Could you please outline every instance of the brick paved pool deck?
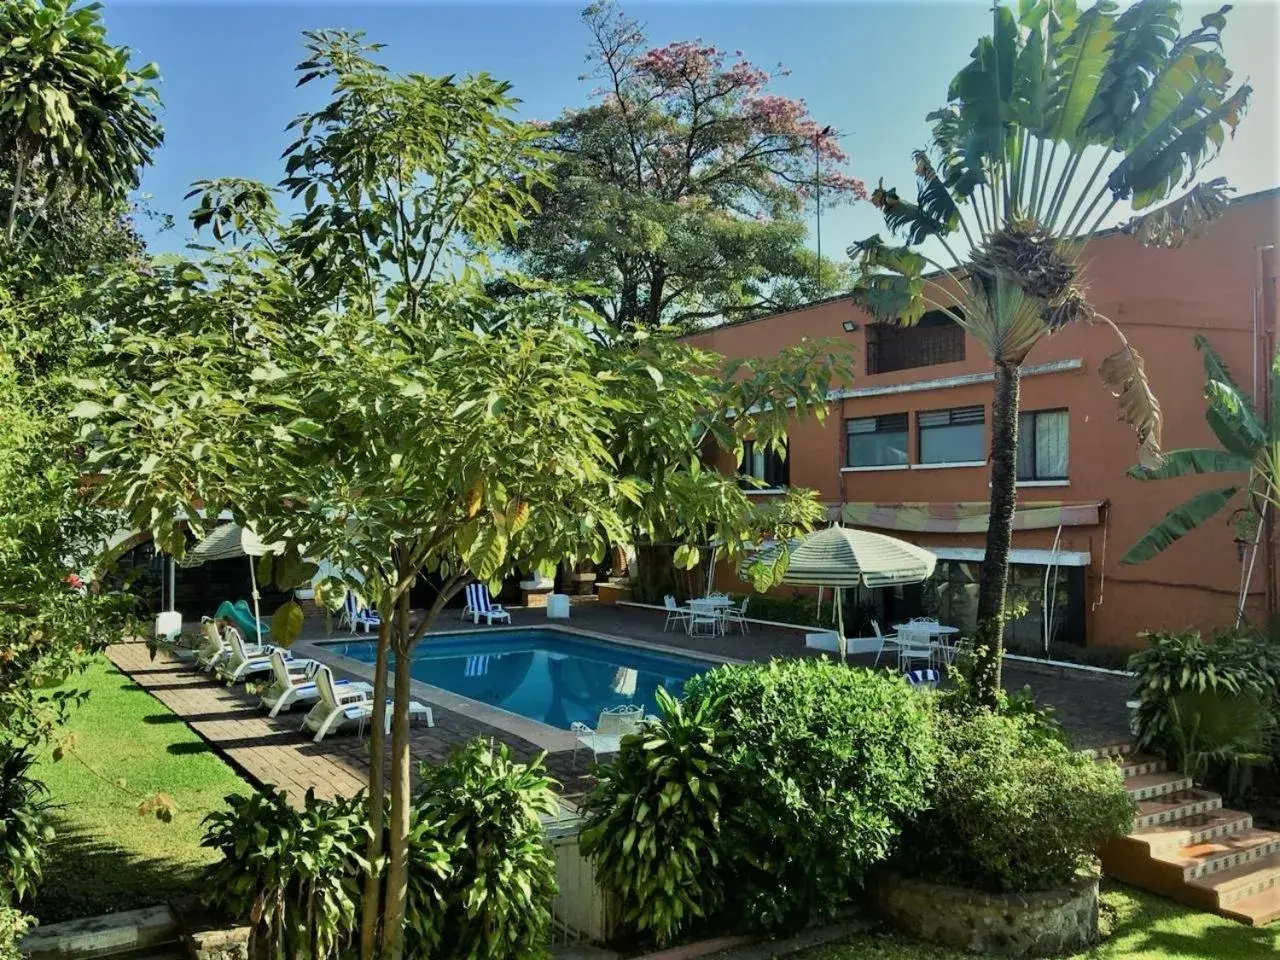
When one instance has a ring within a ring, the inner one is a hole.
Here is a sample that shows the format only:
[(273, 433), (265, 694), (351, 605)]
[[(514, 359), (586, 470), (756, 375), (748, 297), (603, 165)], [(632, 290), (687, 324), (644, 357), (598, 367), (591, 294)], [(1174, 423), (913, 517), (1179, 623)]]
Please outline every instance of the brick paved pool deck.
[[(192, 662), (162, 652), (152, 661), (144, 642), (111, 646), (107, 655), (117, 667), (188, 723), (205, 742), (255, 784), (277, 784), (297, 803), (310, 787), (320, 796), (351, 795), (367, 782), (370, 758), (367, 739), (348, 727), (317, 744), (300, 732), (304, 707), (272, 719), (258, 706), (259, 698), (240, 687), (229, 687), (196, 670)], [(752, 625), (749, 634), (720, 637), (692, 637), (662, 630), (664, 615), (645, 610), (575, 603), (570, 621), (548, 621), (543, 610), (513, 610), (514, 626), (563, 626), (718, 658), (759, 661), (776, 656), (814, 656), (804, 647), (803, 632)], [(1052, 705), (1076, 744), (1083, 747), (1122, 738), (1127, 734), (1126, 679), (1006, 662), (1004, 676), (1007, 690), (1030, 686), (1040, 704)], [(455, 746), (480, 735), (507, 743), (515, 757), (526, 761), (542, 751), (540, 745), (512, 732), (521, 722), (503, 724), (512, 729), (499, 729), (479, 718), (493, 714), (460, 705), (471, 716), (434, 701), (434, 727), (414, 726), (410, 749), (415, 761), (436, 764)], [(560, 782), (563, 797), (570, 803), (590, 786), (588, 754), (583, 753), (575, 765), (572, 750), (558, 749), (547, 755), (547, 770)], [(346, 634), (327, 634), (324, 619), (310, 620), (295, 650), (327, 657), (319, 641), (348, 638)], [(477, 629), (448, 612), (437, 622), (434, 633)], [(567, 742), (548, 731), (547, 743)], [(849, 659), (870, 665), (869, 657)]]

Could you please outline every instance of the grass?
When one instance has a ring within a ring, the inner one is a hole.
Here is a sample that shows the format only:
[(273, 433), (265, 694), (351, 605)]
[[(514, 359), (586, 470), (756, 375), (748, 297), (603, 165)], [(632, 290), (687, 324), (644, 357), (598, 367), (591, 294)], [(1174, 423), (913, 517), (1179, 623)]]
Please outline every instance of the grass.
[[(1274, 924), (1264, 928), (1250, 928), (1212, 914), (1198, 912), (1170, 901), (1115, 884), (1104, 884), (1101, 896), (1101, 925), (1105, 940), (1093, 948), (1063, 960), (1260, 960), (1280, 955), (1280, 926)], [(886, 934), (867, 934), (797, 955), (802, 960), (969, 960), (973, 955)]]
[[(194, 892), (200, 870), (216, 856), (200, 845), (204, 815), (223, 806), (224, 795), (250, 789), (179, 717), (104, 660), (70, 683), (90, 691), (90, 699), (75, 712), (63, 733), (74, 736), (72, 754), (55, 762), (49, 749), (41, 756), (36, 775), (47, 784), (54, 804), (56, 835), (32, 912), (45, 923), (152, 905)], [(164, 793), (174, 801), (173, 819), (168, 824), (138, 810), (141, 798)]]

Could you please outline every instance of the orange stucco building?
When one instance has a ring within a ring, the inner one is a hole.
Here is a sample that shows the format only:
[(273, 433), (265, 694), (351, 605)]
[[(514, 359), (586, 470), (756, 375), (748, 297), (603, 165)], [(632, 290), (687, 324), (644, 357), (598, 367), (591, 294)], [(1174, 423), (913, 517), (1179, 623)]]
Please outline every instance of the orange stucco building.
[[(768, 355), (803, 338), (847, 338), (855, 348), (856, 379), (833, 392), (825, 423), (809, 418), (794, 423), (785, 465), (756, 456), (737, 469), (817, 491), (835, 518), (911, 540), (936, 551), (940, 561), (934, 584), (860, 599), (889, 621), (924, 611), (963, 627), (972, 621), (985, 534), (992, 390), (991, 364), (983, 348), (942, 316), (908, 329), (873, 324), (848, 298), (836, 298), (784, 313), (719, 327), (691, 336), (688, 341), (732, 358)], [(1014, 583), (1030, 600), (1029, 613), (1016, 625), (1017, 638), (1032, 644), (1048, 633), (1059, 642), (1134, 646), (1141, 630), (1197, 627), (1205, 630), (1231, 623), (1243, 571), (1234, 527), (1225, 513), (1143, 566), (1121, 566), (1118, 559), (1168, 510), (1222, 479), (1196, 477), (1143, 483), (1124, 476), (1136, 459), (1136, 436), (1117, 417), (1115, 400), (1100, 382), (1097, 365), (1118, 346), (1112, 332), (1102, 325), (1070, 327), (1042, 341), (1029, 356), (1023, 377), (1018, 527), (1013, 542)], [(1204, 419), (1202, 358), (1192, 342), (1197, 332), (1206, 335), (1259, 405), (1264, 402), (1269, 361), (1276, 349), (1279, 189), (1238, 199), (1204, 234), (1178, 250), (1151, 249), (1120, 233), (1100, 234), (1085, 249), (1089, 298), (1097, 310), (1115, 321), (1146, 360), (1148, 376), (1164, 412), (1163, 448), (1217, 445)], [(1250, 584), (1248, 611), (1256, 618), (1263, 610), (1265, 551), (1260, 551)], [(1052, 598), (1052, 618), (1044, 616), (1043, 596)]]

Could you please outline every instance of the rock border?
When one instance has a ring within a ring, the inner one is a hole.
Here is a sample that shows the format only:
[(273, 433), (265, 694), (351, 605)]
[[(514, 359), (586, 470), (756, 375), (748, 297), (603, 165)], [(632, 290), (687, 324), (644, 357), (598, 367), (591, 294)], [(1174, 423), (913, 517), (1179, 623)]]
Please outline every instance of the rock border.
[(1069, 953), (1087, 948), (1098, 940), (1098, 875), (1082, 876), (1066, 889), (1022, 894), (994, 894), (918, 880), (887, 871), (878, 874), (867, 887), (874, 909), (889, 925), (911, 937), (977, 953), (1026, 958)]

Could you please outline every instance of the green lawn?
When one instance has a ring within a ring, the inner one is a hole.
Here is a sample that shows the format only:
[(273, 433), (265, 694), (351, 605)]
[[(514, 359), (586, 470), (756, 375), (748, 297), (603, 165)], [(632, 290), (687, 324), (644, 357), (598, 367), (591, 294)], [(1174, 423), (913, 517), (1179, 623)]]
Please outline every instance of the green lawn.
[[(1252, 929), (1211, 914), (1196, 912), (1170, 901), (1116, 885), (1103, 885), (1101, 926), (1107, 939), (1093, 949), (1072, 956), (1069, 960), (1262, 960), (1280, 955), (1280, 925)], [(962, 953), (891, 935), (868, 934), (798, 955), (803, 960), (971, 960), (972, 954)]]
[[(54, 802), (56, 835), (33, 911), (42, 921), (50, 922), (155, 904), (193, 891), (200, 868), (212, 859), (211, 851), (199, 847), (202, 819), (210, 810), (222, 807), (224, 795), (250, 789), (183, 721), (104, 660), (70, 683), (90, 689), (90, 699), (76, 711), (64, 731), (75, 735), (74, 751), (107, 779), (95, 774), (73, 756), (54, 761), (49, 750), (42, 756), (36, 775), (46, 782)], [(138, 812), (138, 798), (159, 791), (173, 798), (176, 809), (170, 824)], [(112, 785), (120, 777), (127, 789)]]

